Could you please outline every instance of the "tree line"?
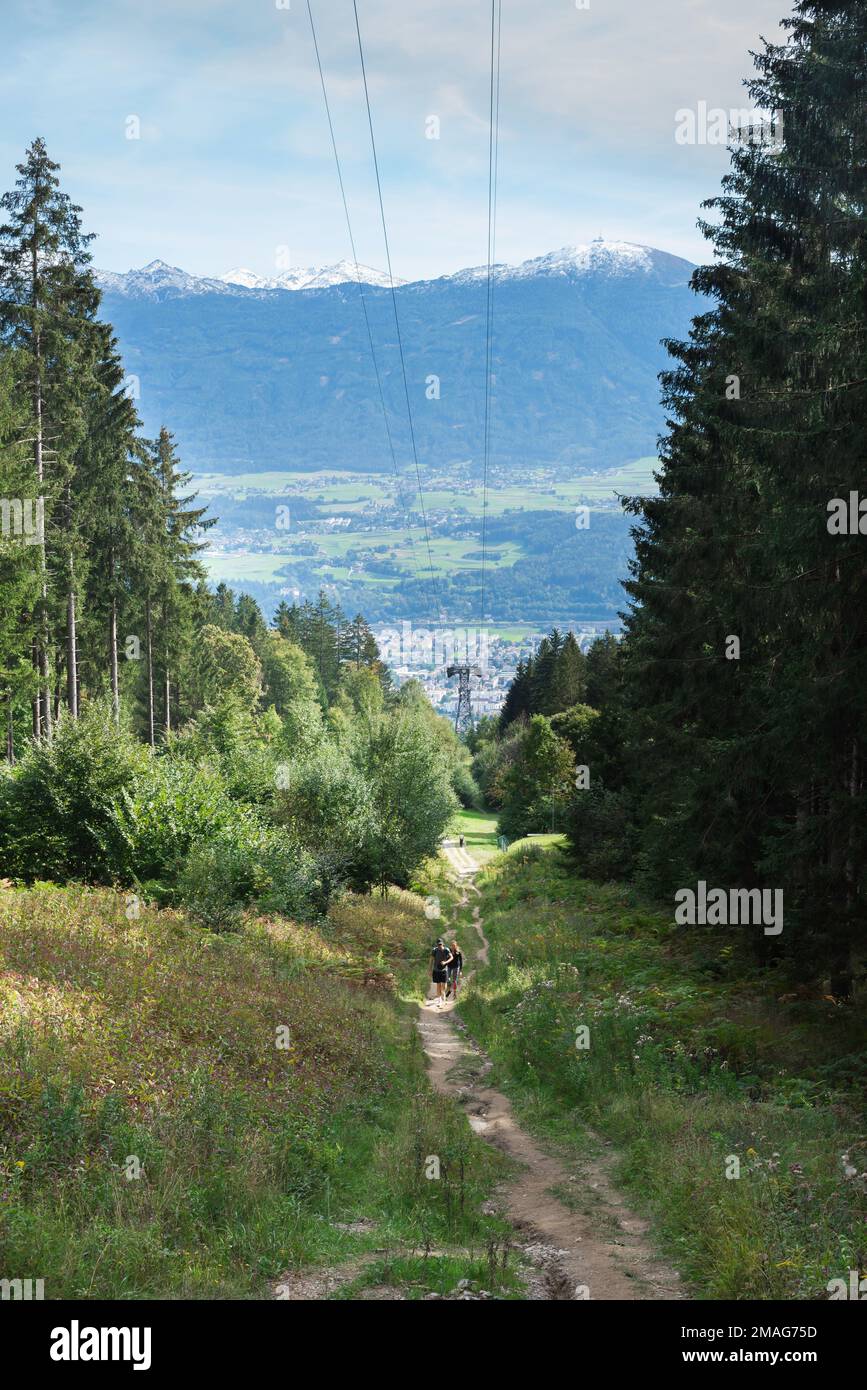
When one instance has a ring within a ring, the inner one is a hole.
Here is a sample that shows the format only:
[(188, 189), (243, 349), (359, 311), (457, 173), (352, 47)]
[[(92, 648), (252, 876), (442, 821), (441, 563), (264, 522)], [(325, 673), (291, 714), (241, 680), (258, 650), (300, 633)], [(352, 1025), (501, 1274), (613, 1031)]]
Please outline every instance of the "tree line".
[(171, 434), (164, 428), (156, 440), (143, 439), (133, 397), (110, 325), (99, 319), (100, 296), (90, 265), (90, 235), (82, 230), (81, 210), (60, 188), (57, 164), (50, 159), (43, 140), (36, 139), (25, 154), (14, 188), (0, 199), (4, 220), (0, 230), (0, 494), (2, 498), (0, 684), (5, 696), (7, 758), (13, 762), (25, 736), (50, 739), (62, 707), (75, 719), (86, 695), (107, 692), (118, 721), (123, 687), (132, 688), (141, 706), (139, 720), (151, 745), (159, 727), (170, 730), (180, 671), (188, 646), (193, 588), (204, 581), (198, 537), (214, 523), (184, 490), (190, 478), (179, 466)]
[[(754, 936), (763, 958), (785, 952), (806, 975), (826, 974), (835, 997), (848, 997), (863, 967), (867, 825), (867, 505), (864, 470), (867, 436), (867, 8), (850, 0), (806, 0), (796, 6), (784, 42), (763, 47), (748, 91), (757, 109), (772, 112), (785, 135), (766, 142), (760, 128), (733, 144), (730, 169), (703, 229), (717, 256), (692, 277), (712, 306), (694, 319), (688, 341), (668, 343), (674, 364), (662, 377), (668, 427), (660, 443), (659, 496), (627, 499), (635, 543), (622, 643), (611, 642), (590, 702), (594, 717), (581, 714), (586, 691), (560, 729), (587, 781), (570, 792), (567, 819), (572, 850), (583, 872), (599, 877), (633, 877), (662, 897), (694, 885), (783, 890), (786, 926), (779, 937)], [(552, 643), (517, 677), (506, 710), (532, 722), (565, 701), (537, 671), (552, 658)]]
[(270, 626), (252, 596), (206, 583), (202, 536), (216, 521), (196, 500), (167, 427), (153, 441), (144, 438), (111, 326), (99, 318), (100, 298), (80, 210), (61, 189), (57, 167), (38, 138), (26, 152), (14, 187), (0, 202), (0, 565), (0, 688), (5, 708), (6, 758), (0, 769), (0, 873), (21, 881), (77, 879), (130, 886), (159, 902), (183, 904), (209, 926), (231, 926), (248, 906), (305, 916), (323, 912), (336, 891), (407, 884), (437, 844), (457, 804), (475, 797), (467, 752), (414, 683), (395, 691), (364, 616), (349, 617), (322, 591), (314, 601), (280, 605)]

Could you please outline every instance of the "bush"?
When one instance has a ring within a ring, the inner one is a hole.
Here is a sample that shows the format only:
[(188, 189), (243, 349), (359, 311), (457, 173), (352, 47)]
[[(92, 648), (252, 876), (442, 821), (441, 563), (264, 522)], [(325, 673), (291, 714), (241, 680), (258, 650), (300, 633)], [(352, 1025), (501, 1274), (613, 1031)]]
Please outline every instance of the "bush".
[(284, 784), (274, 797), (274, 819), (287, 828), (291, 837), (318, 853), (326, 852), (334, 862), (349, 865), (365, 842), (372, 822), (371, 789), (365, 775), (353, 763), (347, 752), (334, 744), (326, 742), (315, 752), (286, 765)]
[(183, 759), (165, 756), (152, 759), (150, 766), (131, 788), (123, 788), (113, 804), (112, 818), (117, 846), (117, 868), (121, 876), (146, 881), (173, 882), (193, 843), (221, 831), (237, 813), (227, 794), (225, 782), (221, 774), (208, 765), (197, 766)]
[(180, 733), (173, 736), (169, 745), (172, 759), (180, 758), (194, 766), (207, 762), (221, 772), (228, 795), (238, 801), (265, 807), (271, 805), (275, 786), (275, 768), (285, 755), (281, 751), (282, 724), (272, 709), (255, 718), (235, 697), (228, 696), (215, 705), (206, 706)]
[(241, 811), (212, 837), (195, 842), (187, 855), (178, 879), (178, 895), (190, 915), (213, 930), (233, 929), (239, 923), (243, 910), (254, 903), (263, 911), (304, 918), (327, 909), (328, 893), (313, 856), (296, 845), (283, 830), (260, 823), (251, 811)]
[(627, 877), (634, 866), (637, 835), (632, 818), (632, 803), (626, 792), (609, 790), (597, 783), (587, 790), (577, 792), (571, 801), (568, 814), (568, 836), (573, 854), (583, 876), (602, 882)]
[(463, 807), (470, 809), (482, 809), (482, 798), (480, 789), (469, 767), (462, 763), (454, 768), (452, 774), (452, 789), (458, 797)]
[(118, 872), (118, 844), (115, 830), (114, 805), (147, 770), (152, 755), (126, 730), (115, 727), (108, 704), (94, 701), (77, 721), (62, 713), (51, 742), (32, 745), (12, 774), (0, 781), (0, 872), (30, 882), (39, 879), (109, 882)]

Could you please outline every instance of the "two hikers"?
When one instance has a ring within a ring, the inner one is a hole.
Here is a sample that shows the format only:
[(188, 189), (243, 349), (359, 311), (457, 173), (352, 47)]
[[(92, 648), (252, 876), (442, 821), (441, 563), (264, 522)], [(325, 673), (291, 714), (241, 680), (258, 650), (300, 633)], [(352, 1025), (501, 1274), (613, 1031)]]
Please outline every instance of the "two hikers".
[(452, 943), (451, 949), (446, 946), (442, 938), (438, 938), (431, 952), (430, 979), (436, 985), (436, 999), (442, 1006), (444, 986), (448, 984), (447, 999), (452, 992), (457, 999), (458, 980), (462, 971), (463, 961), (462, 955), (456, 942)]

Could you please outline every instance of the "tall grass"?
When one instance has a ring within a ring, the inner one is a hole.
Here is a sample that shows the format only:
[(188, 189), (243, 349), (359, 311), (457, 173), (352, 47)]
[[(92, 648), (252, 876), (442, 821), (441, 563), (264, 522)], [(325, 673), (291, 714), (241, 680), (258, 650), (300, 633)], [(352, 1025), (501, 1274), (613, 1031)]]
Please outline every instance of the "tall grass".
[(580, 882), (566, 872), (557, 854), (534, 849), (507, 856), (482, 878), (484, 927), (493, 945), (492, 966), (469, 990), (463, 1006), (470, 1028), (491, 1053), (526, 1120), (557, 1143), (586, 1148), (588, 1125), (614, 1140), (623, 1157), (619, 1178), (653, 1217), (659, 1237), (699, 1297), (740, 1298), (827, 1298), (826, 1281), (867, 1265), (867, 1127), (864, 1112), (867, 1027), (863, 1013), (822, 998), (796, 999), (780, 968), (760, 968), (737, 933), (676, 929), (668, 916), (641, 903), (625, 889)]
[[(428, 928), (420, 900), (404, 893), (385, 903), (347, 899), (319, 929), (282, 918), (249, 920), (235, 936), (216, 935), (190, 925), (180, 913), (142, 908), (139, 918), (127, 920), (127, 900), (107, 890), (44, 887), (0, 894), (0, 1275), (44, 1278), (46, 1297), (137, 1298), (257, 1297), (287, 1268), (343, 1257), (359, 1243), (337, 1229), (336, 1217), (364, 1214), (380, 1223), (373, 1240), (397, 1245), (426, 1231), (456, 1234), (491, 1226), (477, 1206), (494, 1173), (479, 1143), (471, 1153), (457, 1135), (454, 1115), (439, 1117), (448, 1179), (436, 1191), (407, 1189), (405, 1117), (424, 1112), (425, 1069), (409, 1011), (399, 1003), (394, 981), (426, 956)], [(450, 1156), (460, 1150), (465, 1187), (454, 1188)]]

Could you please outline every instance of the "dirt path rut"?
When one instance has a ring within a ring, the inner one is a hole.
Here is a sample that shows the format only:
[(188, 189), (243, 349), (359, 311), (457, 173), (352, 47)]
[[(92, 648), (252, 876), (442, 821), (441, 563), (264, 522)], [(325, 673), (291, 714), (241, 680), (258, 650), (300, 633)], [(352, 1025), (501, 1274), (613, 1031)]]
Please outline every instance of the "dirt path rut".
[[(421, 1006), (417, 1024), (428, 1060), (431, 1083), (438, 1090), (459, 1100), (465, 1107), (469, 1123), (478, 1134), (522, 1165), (522, 1171), (499, 1189), (498, 1206), (526, 1239), (525, 1253), (544, 1273), (529, 1296), (544, 1299), (663, 1300), (684, 1298), (678, 1275), (659, 1261), (646, 1238), (647, 1223), (628, 1210), (609, 1178), (610, 1160), (604, 1156), (568, 1166), (548, 1155), (516, 1121), (507, 1097), (484, 1083), (492, 1064), (467, 1035), (463, 1023), (453, 1017), (454, 1004), (429, 999)], [(490, 952), (477, 905), (471, 914), (479, 943), (476, 953), (477, 967), (487, 966)], [(464, 876), (462, 906), (468, 905), (468, 892), (478, 892)], [(554, 1193), (558, 1188), (569, 1194), (568, 1205)]]

